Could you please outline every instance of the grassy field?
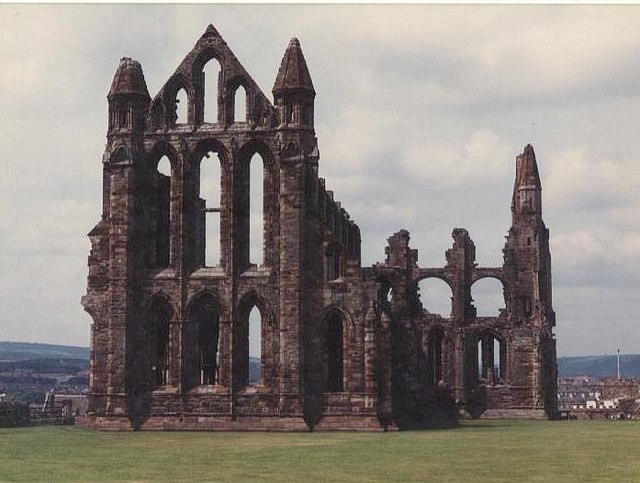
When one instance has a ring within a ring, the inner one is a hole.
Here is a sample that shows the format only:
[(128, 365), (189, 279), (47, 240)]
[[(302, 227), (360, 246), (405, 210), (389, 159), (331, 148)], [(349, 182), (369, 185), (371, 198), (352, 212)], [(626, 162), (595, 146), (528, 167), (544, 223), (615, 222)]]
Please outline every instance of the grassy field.
[(463, 423), (459, 429), (376, 434), (360, 433), (318, 433), (296, 434), (268, 433), (103, 433), (69, 427), (38, 427), (15, 429), (0, 429), (0, 481), (334, 481), (562, 481), (573, 482), (596, 481), (640, 481), (640, 422), (618, 421), (560, 421), (556, 422), (475, 421)]

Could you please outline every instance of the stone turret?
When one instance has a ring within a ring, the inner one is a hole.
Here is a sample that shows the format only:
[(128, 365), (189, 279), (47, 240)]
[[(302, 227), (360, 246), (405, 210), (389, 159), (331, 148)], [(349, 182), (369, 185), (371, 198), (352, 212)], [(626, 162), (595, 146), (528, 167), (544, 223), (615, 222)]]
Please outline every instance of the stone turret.
[(150, 98), (144, 76), (140, 63), (127, 57), (122, 58), (114, 76), (110, 90), (107, 97), (109, 104), (109, 132), (120, 131), (131, 131), (144, 129), (144, 118), (149, 104)]
[(524, 152), (516, 157), (516, 174), (512, 202), (512, 214), (513, 224), (519, 220), (532, 217), (536, 218), (541, 217), (542, 211), (542, 188), (535, 155), (533, 147), (529, 144), (524, 148)]
[(274, 101), (279, 113), (279, 123), (281, 127), (293, 127), (313, 129), (314, 123), (314, 105), (315, 91), (300, 44), (297, 38), (292, 38), (284, 54), (273, 88)]

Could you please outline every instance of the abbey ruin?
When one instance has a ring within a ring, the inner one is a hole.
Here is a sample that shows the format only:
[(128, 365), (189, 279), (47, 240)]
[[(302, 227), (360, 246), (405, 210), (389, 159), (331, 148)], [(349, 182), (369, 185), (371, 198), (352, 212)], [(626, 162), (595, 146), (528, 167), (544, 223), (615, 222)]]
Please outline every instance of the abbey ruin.
[[(556, 413), (556, 355), (548, 230), (542, 219), (541, 185), (534, 150), (529, 144), (516, 159), (512, 214), (501, 267), (477, 267), (474, 245), (467, 231), (456, 227), (444, 267), (420, 267), (407, 230), (389, 236), (385, 260), (369, 268), (360, 266), (361, 232), (318, 174), (319, 158), (314, 128), (314, 87), (298, 39), (290, 40), (272, 88), (273, 104), (261, 90), (211, 25), (153, 99), (149, 95), (140, 63), (123, 57), (108, 93), (108, 131), (103, 163), (103, 216), (90, 233), (88, 289), (81, 303), (92, 318), (89, 414), (79, 424), (105, 430), (149, 429), (264, 430), (383, 430), (454, 425), (459, 414), (471, 417), (553, 418)], [(487, 276), (499, 280), (504, 288), (504, 307), (496, 317), (478, 317), (471, 296), (471, 285)], [(428, 313), (422, 305), (417, 283), (431, 276), (443, 280), (452, 290), (450, 317)], [(250, 250), (255, 215), (251, 213), (250, 186), (256, 163), (262, 173), (262, 251), (257, 258)], [(259, 311), (259, 377), (250, 378), (250, 312)], [(215, 79), (205, 78), (206, 65), (218, 63), (216, 118), (207, 120), (206, 89), (216, 88)], [(168, 171), (158, 170), (162, 159), (168, 159)]]

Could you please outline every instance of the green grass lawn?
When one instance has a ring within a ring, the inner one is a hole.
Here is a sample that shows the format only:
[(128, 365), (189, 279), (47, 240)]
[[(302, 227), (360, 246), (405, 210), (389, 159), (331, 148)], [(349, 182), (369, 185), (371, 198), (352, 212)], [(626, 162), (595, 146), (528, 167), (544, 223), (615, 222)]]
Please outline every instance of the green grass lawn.
[(70, 427), (37, 427), (14, 429), (0, 429), (0, 481), (305, 481), (555, 481), (579, 482), (588, 481), (640, 481), (640, 422), (618, 421), (470, 421), (457, 429), (390, 433), (213, 433), (151, 432), (105, 433)]

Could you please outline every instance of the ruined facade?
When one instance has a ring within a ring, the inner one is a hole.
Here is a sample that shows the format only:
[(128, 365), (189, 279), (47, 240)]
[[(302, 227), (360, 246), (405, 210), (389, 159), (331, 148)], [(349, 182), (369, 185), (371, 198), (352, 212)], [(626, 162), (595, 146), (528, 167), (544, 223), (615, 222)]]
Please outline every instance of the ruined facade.
[[(273, 86), (273, 104), (260, 90), (213, 26), (209, 27), (154, 99), (150, 99), (140, 63), (122, 58), (108, 95), (109, 117), (106, 149), (103, 160), (103, 214), (90, 237), (88, 289), (82, 304), (92, 318), (90, 401), (89, 414), (80, 424), (102, 429), (232, 429), (275, 430), (387, 429), (454, 424), (459, 411), (477, 415), (540, 417), (555, 415), (555, 348), (548, 232), (542, 220), (541, 187), (534, 152), (529, 145), (517, 160), (512, 208), (513, 220), (505, 246), (503, 268), (476, 267), (474, 245), (465, 229), (456, 229), (444, 268), (421, 268), (404, 229), (389, 238), (385, 262), (366, 269), (360, 265), (361, 231), (318, 176), (319, 155), (314, 130), (314, 88), (298, 39), (290, 40)], [(485, 277), (496, 277), (504, 286), (505, 307), (496, 318), (477, 318), (470, 293), (473, 282)], [(435, 276), (452, 287), (452, 316), (444, 319), (422, 309), (418, 281)], [(258, 256), (250, 251), (251, 238), (256, 236), (249, 193), (256, 162), (262, 176), (262, 249)], [(249, 378), (250, 313), (258, 309), (260, 322), (259, 379)], [(207, 63), (219, 63), (218, 79), (204, 78)], [(205, 167), (214, 164), (219, 174), (213, 181), (205, 179)], [(205, 93), (217, 87), (214, 106), (205, 105)], [(168, 159), (168, 172), (158, 171), (162, 159)], [(213, 259), (208, 252), (212, 243), (220, 246)], [(207, 120), (206, 112), (215, 107), (216, 117)]]

